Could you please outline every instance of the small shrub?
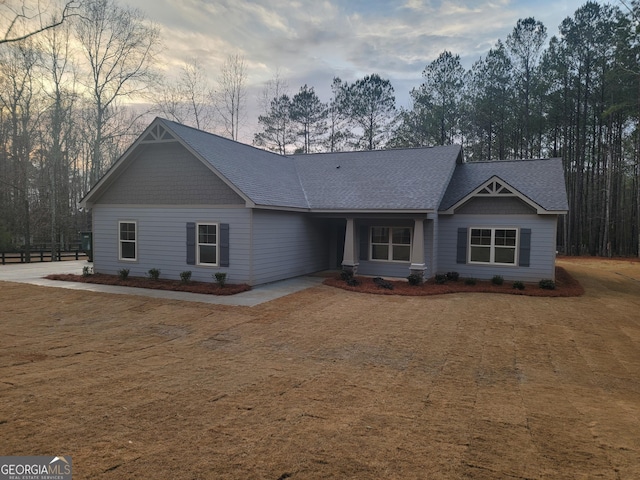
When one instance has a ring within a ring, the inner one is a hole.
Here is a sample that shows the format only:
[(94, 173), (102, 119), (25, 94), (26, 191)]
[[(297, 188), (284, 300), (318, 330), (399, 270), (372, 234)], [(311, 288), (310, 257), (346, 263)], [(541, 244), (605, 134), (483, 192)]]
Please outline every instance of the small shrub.
[(89, 276), (93, 274), (93, 268), (90, 266), (84, 266), (83, 268), (82, 275), (85, 277)]
[(227, 274), (224, 272), (216, 272), (214, 275), (215, 280), (219, 287), (222, 288), (225, 286), (226, 282), (226, 278)]
[(148, 277), (153, 280), (156, 281), (159, 279), (161, 271), (160, 270), (156, 268), (153, 268), (148, 271)]
[(353, 278), (353, 271), (343, 270), (340, 272), (340, 279), (346, 282)]
[(422, 275), (416, 274), (411, 274), (406, 278), (408, 279), (408, 283), (413, 286), (418, 286), (422, 284), (424, 279)]
[(500, 275), (496, 275), (492, 277), (491, 282), (494, 285), (500, 286), (501, 285), (504, 283), (504, 278)]
[(475, 278), (466, 278), (464, 282), (466, 286), (467, 285), (472, 286), (476, 285), (477, 281)]
[(514, 289), (523, 290), (525, 289), (525, 286), (523, 282), (521, 281), (516, 281), (514, 282), (513, 283), (513, 287)]
[(130, 270), (125, 268), (121, 268), (123, 269), (118, 270), (118, 273), (120, 280), (126, 280), (128, 277)]
[(373, 281), (378, 287), (386, 289), (393, 290), (394, 286), (390, 282), (386, 281), (380, 277), (374, 277)]
[(450, 272), (447, 272), (446, 275), (447, 279), (452, 281), (457, 282), (459, 278), (459, 273), (454, 271)]
[(554, 281), (550, 279), (544, 279), (539, 281), (539, 287), (542, 289), (553, 290), (557, 287), (556, 286)]
[(346, 282), (348, 286), (352, 286), (353, 287), (358, 286), (360, 285), (360, 281), (353, 277), (347, 279)]
[(191, 271), (184, 271), (180, 273), (180, 277), (183, 284), (185, 284), (189, 283), (191, 279), (192, 273)]
[(442, 285), (446, 283), (447, 279), (448, 278), (446, 274), (436, 274), (434, 278), (435, 283), (439, 285)]

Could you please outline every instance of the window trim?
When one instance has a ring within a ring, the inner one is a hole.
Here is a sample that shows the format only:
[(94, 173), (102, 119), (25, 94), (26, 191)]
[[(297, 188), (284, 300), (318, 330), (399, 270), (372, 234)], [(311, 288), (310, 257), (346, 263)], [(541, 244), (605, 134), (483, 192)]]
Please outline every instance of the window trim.
[[(138, 262), (138, 232), (137, 221), (133, 220), (119, 220), (118, 223), (117, 237), (118, 239), (118, 260), (128, 262)], [(121, 239), (121, 224), (134, 224), (134, 240), (125, 240)], [(122, 248), (123, 242), (132, 243), (134, 244), (134, 248), (135, 254), (133, 258), (123, 257), (122, 252)]]
[[(519, 267), (520, 241), (520, 227), (502, 226), (473, 226), (468, 228), (467, 237), (468, 235), (467, 246), (467, 263), (475, 265), (492, 265), (512, 267)], [(507, 247), (514, 249), (514, 262), (512, 263), (495, 262), (495, 251), (496, 247), (501, 248), (505, 246), (495, 244), (495, 236), (496, 230), (500, 230), (515, 231), (515, 245)], [(485, 246), (481, 245), (475, 245), (471, 244), (473, 236), (471, 231), (476, 230), (491, 230), (491, 243)], [(477, 246), (490, 247), (490, 259), (488, 262), (476, 261), (472, 261), (472, 248)]]
[[(220, 222), (195, 222), (195, 254), (196, 265), (200, 266), (209, 267), (220, 267)], [(199, 238), (199, 228), (201, 225), (214, 226), (216, 227), (216, 244), (204, 243), (200, 243)], [(200, 261), (200, 245), (212, 246), (211, 245), (215, 246), (216, 250), (216, 256), (215, 263), (206, 263)]]
[[(405, 263), (403, 264), (411, 263), (412, 250), (413, 244), (413, 227), (407, 226), (401, 226), (397, 225), (393, 226), (387, 225), (371, 225), (368, 230), (368, 245), (369, 251), (368, 260), (375, 262), (398, 263)], [(388, 245), (388, 258), (386, 259), (373, 258), (373, 249), (374, 243), (372, 237), (374, 228), (389, 228), (389, 240), (387, 244), (375, 242), (375, 245)], [(409, 229), (410, 240), (408, 244), (393, 244), (393, 229)], [(400, 246), (409, 247), (409, 260), (393, 260), (393, 248), (395, 245)]]

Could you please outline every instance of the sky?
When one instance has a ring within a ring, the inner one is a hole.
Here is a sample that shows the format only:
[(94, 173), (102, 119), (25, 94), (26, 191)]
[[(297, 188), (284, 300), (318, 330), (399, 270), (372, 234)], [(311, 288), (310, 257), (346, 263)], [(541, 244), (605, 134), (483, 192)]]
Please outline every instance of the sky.
[(288, 83), (290, 96), (306, 84), (313, 87), (322, 101), (329, 101), (331, 80), (337, 76), (350, 83), (374, 72), (391, 81), (395, 91), (397, 107), (409, 106), (409, 91), (420, 85), (422, 70), (446, 49), (459, 56), (466, 70), (500, 40), (505, 40), (520, 18), (534, 17), (546, 26), (549, 36), (555, 35), (562, 20), (574, 13), (586, 0), (298, 0), (123, 0), (128, 6), (140, 9), (149, 19), (160, 27), (163, 40), (161, 63), (168, 76), (176, 75), (188, 59), (195, 59), (204, 68), (214, 85), (217, 72), (229, 54), (238, 54), (243, 57), (247, 68), (247, 121), (241, 130), (241, 141), (250, 142), (256, 127), (259, 97), (266, 83), (277, 74)]

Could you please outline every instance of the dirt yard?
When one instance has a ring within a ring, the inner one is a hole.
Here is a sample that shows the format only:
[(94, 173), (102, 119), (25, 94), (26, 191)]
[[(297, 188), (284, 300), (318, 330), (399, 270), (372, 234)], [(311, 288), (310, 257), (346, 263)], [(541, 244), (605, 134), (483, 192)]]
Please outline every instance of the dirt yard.
[(584, 297), (544, 298), (495, 294), (464, 293), (425, 297), (399, 297), (354, 293), (322, 285), (254, 308), (215, 306), (0, 282), (0, 455), (72, 455), (75, 478), (277, 479), (355, 478), (362, 479), (592, 479), (640, 479), (640, 264), (626, 261), (563, 260), (559, 263), (586, 288)]

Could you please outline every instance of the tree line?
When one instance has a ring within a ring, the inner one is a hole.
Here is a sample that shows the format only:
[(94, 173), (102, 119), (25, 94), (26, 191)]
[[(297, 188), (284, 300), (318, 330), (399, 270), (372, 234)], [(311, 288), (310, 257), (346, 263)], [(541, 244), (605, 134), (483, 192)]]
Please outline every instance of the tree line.
[[(545, 26), (533, 18), (520, 19), (509, 35), (466, 70), (457, 54), (446, 50), (425, 67), (410, 94), (410, 106), (397, 108), (393, 84), (376, 72), (351, 82), (334, 77), (329, 100), (320, 100), (313, 86), (304, 85), (292, 95), (285, 81), (277, 75), (265, 87), (260, 98), (261, 111), (252, 143), (282, 154), (462, 144), (467, 161), (481, 161), (555, 157), (563, 158), (571, 212), (560, 222), (559, 243), (568, 254), (639, 255), (640, 182), (640, 44), (639, 40), (640, 0), (616, 6), (588, 1), (560, 24), (557, 35), (550, 36)], [(140, 11), (121, 6), (113, 0), (61, 1), (56, 11), (24, 15), (26, 3), (2, 16), (12, 20), (0, 41), (0, 250), (31, 243), (63, 244), (76, 239), (78, 231), (88, 229), (87, 213), (78, 211), (76, 204), (147, 124), (149, 112), (237, 140), (246, 114), (246, 67), (241, 55), (229, 55), (213, 82), (197, 60), (187, 60), (177, 78), (168, 79), (159, 74), (157, 55), (161, 46), (161, 32)], [(35, 28), (28, 22), (39, 19)]]
[(282, 153), (433, 146), (462, 143), (467, 161), (482, 161), (558, 157), (563, 158), (570, 212), (560, 223), (558, 244), (567, 254), (616, 255), (638, 255), (640, 240), (638, 221), (640, 217), (640, 1), (634, 0), (623, 8), (589, 1), (560, 24), (557, 35), (549, 37), (546, 27), (534, 18), (520, 19), (510, 34), (467, 70), (462, 66), (460, 56), (445, 50), (422, 71), (422, 83), (410, 91), (411, 105), (406, 108), (396, 108), (393, 88), (390, 81), (374, 74), (350, 83), (334, 77), (329, 102), (321, 103), (312, 87), (305, 85), (291, 98), (285, 93), (274, 96), (258, 119), (261, 131), (255, 134), (254, 144)]
[[(0, 4), (0, 250), (23, 248), (28, 252), (31, 245), (49, 244), (55, 249), (77, 242), (79, 231), (90, 229), (90, 215), (77, 209), (78, 202), (100, 178), (145, 127), (152, 113), (204, 129), (216, 128), (237, 140), (240, 113), (245, 91), (242, 87), (246, 74), (243, 58), (238, 55), (228, 55), (215, 86), (210, 84), (198, 60), (187, 60), (177, 78), (169, 79), (160, 74), (158, 56), (161, 46), (161, 32), (141, 11), (121, 5), (114, 0), (41, 1), (35, 0), (8, 0)], [(214, 116), (219, 119), (214, 126)]]

